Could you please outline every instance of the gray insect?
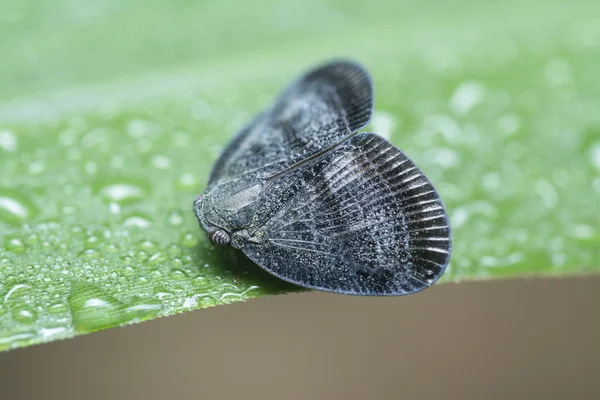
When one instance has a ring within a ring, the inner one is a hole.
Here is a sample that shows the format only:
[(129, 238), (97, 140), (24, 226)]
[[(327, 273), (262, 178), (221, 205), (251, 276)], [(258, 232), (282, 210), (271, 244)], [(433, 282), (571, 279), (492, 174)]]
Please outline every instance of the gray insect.
[(355, 133), (369, 122), (373, 108), (373, 91), (370, 76), (360, 65), (346, 61), (337, 61), (312, 70), (288, 87), (268, 110), (260, 114), (231, 141), (213, 166), (206, 192), (194, 200), (194, 211), (203, 229), (214, 244), (233, 246), (271, 274), (303, 287), (344, 294), (385, 296), (411, 294), (427, 288), (443, 274), (451, 255), (451, 233), (449, 220), (440, 197), (430, 182), (408, 157), (392, 144), (374, 133)]

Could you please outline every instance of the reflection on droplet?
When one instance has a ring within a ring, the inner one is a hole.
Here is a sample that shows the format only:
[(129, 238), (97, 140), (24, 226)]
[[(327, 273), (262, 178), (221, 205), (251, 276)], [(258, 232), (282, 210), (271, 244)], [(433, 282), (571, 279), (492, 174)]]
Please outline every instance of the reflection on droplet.
[(72, 287), (68, 302), (72, 311), (73, 323), (76, 329), (81, 332), (88, 332), (116, 325), (123, 322), (123, 315), (122, 313), (123, 305), (113, 298), (100, 288), (84, 282), (77, 282)]
[(216, 300), (213, 298), (209, 296), (206, 296), (201, 299), (198, 302), (199, 307), (202, 308), (210, 307), (216, 305)]
[(199, 183), (192, 173), (185, 173), (180, 176), (180, 177), (178, 181), (178, 185), (183, 189), (196, 189), (199, 184)]
[(47, 309), (49, 313), (56, 314), (62, 313), (67, 311), (68, 310), (68, 306), (66, 304), (62, 303), (59, 303), (51, 305), (48, 309)]
[(138, 200), (144, 198), (147, 194), (145, 190), (139, 186), (127, 183), (117, 183), (105, 186), (100, 192), (100, 194), (111, 200), (115, 202), (120, 202), (134, 200)]
[(7, 223), (15, 224), (22, 223), (26, 219), (32, 217), (32, 204), (24, 198), (20, 198), (13, 194), (9, 195), (7, 191), (0, 188), (0, 221), (3, 221)]
[(186, 275), (185, 274), (182, 270), (176, 269), (172, 270), (171, 270), (169, 274), (169, 277), (174, 280), (182, 280), (186, 279)]
[(573, 237), (579, 239), (588, 239), (593, 237), (594, 233), (594, 229), (592, 226), (585, 224), (576, 224), (571, 227), (569, 234)]
[(24, 304), (12, 307), (12, 315), (13, 319), (17, 321), (25, 324), (29, 324), (34, 323), (37, 319), (37, 312), (31, 307)]
[(455, 112), (459, 114), (466, 114), (472, 110), (477, 105), (482, 102), (484, 95), (484, 89), (482, 85), (476, 82), (464, 82), (457, 87), (450, 100), (450, 108)]
[(6, 249), (14, 253), (21, 253), (25, 252), (26, 248), (24, 244), (20, 239), (16, 238), (8, 238), (5, 243)]
[(4, 296), (4, 302), (8, 303), (16, 299), (22, 299), (27, 297), (32, 294), (33, 288), (29, 285), (24, 283), (20, 283), (13, 286)]
[(599, 170), (600, 170), (600, 142), (595, 142), (590, 148), (589, 153), (590, 159), (593, 166)]
[(169, 158), (163, 155), (157, 155), (152, 158), (152, 163), (154, 167), (161, 169), (166, 169), (170, 167), (171, 161)]
[(200, 288), (205, 288), (209, 286), (210, 282), (210, 280), (206, 277), (202, 276), (198, 276), (192, 280), (192, 284), (197, 287)]
[(151, 222), (146, 218), (142, 216), (130, 216), (123, 221), (123, 225), (126, 227), (133, 227), (137, 228), (142, 229), (148, 228), (151, 224)]
[(189, 232), (187, 232), (182, 234), (181, 241), (184, 246), (189, 247), (195, 247), (198, 243), (198, 237), (193, 234)]
[(545, 76), (549, 83), (558, 86), (567, 83), (571, 80), (571, 67), (566, 61), (558, 59), (551, 60), (545, 67), (544, 72)]
[(170, 225), (174, 226), (178, 226), (182, 224), (183, 220), (183, 216), (181, 212), (181, 211), (174, 209), (175, 210), (171, 210), (168, 217), (168, 221)]
[(0, 149), (1, 149), (7, 152), (14, 152), (17, 147), (17, 138), (14, 132), (7, 130), (0, 130)]
[(197, 120), (203, 120), (209, 118), (212, 114), (212, 109), (209, 104), (201, 100), (193, 102), (190, 108), (190, 113), (192, 117)]
[(130, 137), (134, 139), (138, 139), (140, 138), (158, 133), (161, 129), (159, 125), (153, 122), (140, 119), (134, 119), (129, 122), (127, 127), (127, 131)]
[(10, 343), (10, 347), (15, 347), (19, 345), (19, 341), (25, 341), (34, 337), (35, 335), (34, 333), (26, 332), (22, 333), (20, 333), (9, 336), (0, 336), (0, 345), (3, 346)]
[(546, 208), (551, 209), (555, 208), (558, 203), (559, 199), (558, 194), (556, 190), (552, 184), (548, 181), (544, 179), (540, 179), (542, 180), (537, 181), (535, 185), (536, 190), (542, 199), (542, 202), (545, 204)]
[(63, 327), (54, 327), (52, 328), (43, 328), (39, 330), (39, 334), (42, 338), (46, 340), (51, 338), (55, 338), (62, 335), (62, 334), (67, 332), (67, 328)]

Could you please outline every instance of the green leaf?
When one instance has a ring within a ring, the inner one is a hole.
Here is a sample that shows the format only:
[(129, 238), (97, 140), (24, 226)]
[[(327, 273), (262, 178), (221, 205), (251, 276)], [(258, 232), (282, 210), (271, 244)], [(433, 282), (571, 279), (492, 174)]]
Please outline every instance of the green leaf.
[(447, 205), (453, 225), (454, 255), (444, 282), (529, 275), (560, 275), (596, 272), (600, 269), (600, 88), (597, 70), (600, 60), (600, 26), (590, 10), (596, 2), (519, 2), (437, 1), (428, 3), (307, 0), (297, 4), (263, 1), (232, 7), (225, 2), (164, 2), (107, 0), (94, 2), (8, 0), (0, 19), (0, 323), (0, 349), (20, 347), (205, 307), (296, 290), (231, 252), (216, 251), (202, 234), (191, 211), (192, 199), (203, 190), (210, 166), (225, 143), (254, 113), (265, 107), (288, 81), (316, 62), (343, 55), (363, 62), (374, 75), (377, 111), (369, 129), (389, 137), (418, 163), (438, 188)]

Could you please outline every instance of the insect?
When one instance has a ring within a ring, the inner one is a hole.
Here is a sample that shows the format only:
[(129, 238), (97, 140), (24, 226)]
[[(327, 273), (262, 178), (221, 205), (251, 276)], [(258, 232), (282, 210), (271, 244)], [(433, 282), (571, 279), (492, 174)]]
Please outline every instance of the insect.
[(429, 287), (444, 273), (451, 255), (451, 228), (443, 203), (434, 187), (413, 162), (396, 147), (375, 133), (356, 133), (368, 124), (373, 111), (373, 89), (369, 73), (356, 63), (341, 60), (320, 66), (305, 74), (283, 91), (271, 107), (257, 116), (229, 143), (213, 166), (206, 191), (195, 199), (193, 208), (202, 228), (214, 244), (238, 248), (256, 264), (275, 276), (303, 287), (343, 294), (382, 296), (411, 294)]

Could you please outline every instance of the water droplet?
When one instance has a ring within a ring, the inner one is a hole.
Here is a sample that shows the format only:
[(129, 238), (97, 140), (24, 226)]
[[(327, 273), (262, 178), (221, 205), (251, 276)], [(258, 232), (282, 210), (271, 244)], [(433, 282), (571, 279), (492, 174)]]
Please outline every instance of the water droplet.
[(1, 149), (7, 152), (14, 152), (17, 148), (17, 138), (14, 132), (7, 130), (0, 130), (0, 149)]
[(589, 239), (593, 237), (594, 235), (594, 229), (592, 226), (585, 224), (576, 224), (571, 227), (569, 234), (573, 237), (579, 239)]
[(86, 239), (86, 245), (89, 247), (96, 247), (99, 243), (99, 238), (93, 234)]
[(37, 244), (39, 240), (38, 236), (34, 233), (32, 233), (27, 236), (26, 241), (28, 244), (33, 245)]
[(566, 61), (558, 59), (551, 60), (545, 67), (544, 72), (545, 76), (549, 83), (558, 86), (567, 83), (571, 80), (571, 67)]
[(96, 183), (94, 186), (95, 191), (102, 197), (110, 202), (115, 202), (121, 205), (135, 202), (146, 197), (149, 192), (149, 186), (147, 183), (140, 180), (129, 179), (120, 177), (116, 177), (112, 180), (104, 180)]
[(42, 338), (47, 340), (51, 338), (56, 338), (61, 336), (62, 334), (67, 332), (67, 328), (63, 327), (52, 327), (50, 328), (42, 328), (39, 330), (39, 334)]
[(132, 227), (140, 229), (145, 229), (149, 227), (150, 227), (151, 223), (149, 219), (143, 216), (139, 215), (128, 216), (123, 222), (123, 225), (128, 228)]
[(171, 160), (167, 157), (163, 155), (155, 155), (152, 159), (152, 163), (154, 167), (161, 169), (165, 169), (169, 168), (171, 164)]
[(178, 280), (182, 280), (186, 279), (186, 275), (185, 272), (179, 269), (174, 269), (170, 271), (169, 276), (171, 279)]
[(18, 194), (7, 189), (0, 188), (0, 221), (16, 225), (22, 223), (24, 220), (32, 218), (36, 212), (34, 205), (24, 196)]
[(198, 237), (193, 234), (189, 232), (185, 233), (183, 233), (181, 239), (182, 244), (187, 247), (195, 247), (199, 242), (199, 241)]
[(153, 242), (149, 240), (143, 240), (137, 244), (137, 247), (138, 249), (150, 252), (155, 250), (157, 247), (157, 245)]
[(85, 258), (90, 259), (96, 258), (99, 254), (97, 250), (95, 249), (90, 248), (83, 250), (80, 254), (80, 256)]
[(94, 174), (96, 173), (98, 168), (96, 163), (92, 161), (90, 161), (85, 164), (85, 171), (89, 174)]
[(174, 209), (172, 210), (171, 210), (168, 217), (168, 221), (170, 225), (175, 226), (179, 226), (182, 224), (183, 220), (183, 216), (181, 212), (181, 211)]
[(520, 128), (521, 123), (518, 115), (514, 114), (509, 114), (502, 117), (498, 120), (498, 125), (500, 129), (504, 136), (510, 136), (516, 133)]
[(121, 202), (125, 201), (138, 200), (144, 198), (146, 194), (145, 190), (138, 186), (130, 184), (120, 183), (109, 185), (102, 189), (101, 194), (106, 197), (115, 202)]
[(157, 265), (165, 261), (166, 259), (165, 255), (163, 253), (159, 252), (157, 252), (150, 256), (147, 261), (149, 265)]
[(209, 104), (201, 100), (193, 102), (190, 108), (190, 113), (192, 117), (197, 120), (203, 120), (209, 118), (212, 114), (212, 109)]
[(25, 252), (26, 248), (24, 244), (20, 239), (16, 238), (7, 238), (5, 245), (7, 250), (12, 252), (15, 253), (21, 253)]
[(83, 282), (77, 282), (72, 286), (70, 295), (68, 301), (72, 312), (73, 322), (75, 329), (81, 332), (89, 332), (117, 325), (124, 322), (124, 316), (122, 311), (124, 307), (122, 303), (111, 297), (108, 293), (93, 285)]
[(158, 133), (161, 130), (159, 125), (153, 122), (140, 119), (134, 119), (129, 122), (127, 127), (127, 131), (130, 137), (134, 139), (138, 139), (140, 138)]
[(9, 344), (9, 347), (17, 347), (21, 341), (25, 342), (25, 343), (30, 339), (36, 336), (35, 335), (34, 333), (26, 332), (21, 332), (23, 333), (18, 333), (10, 336), (0, 337), (0, 345), (5, 346), (3, 345)]
[(149, 319), (157, 316), (162, 308), (162, 303), (157, 303), (147, 302), (143, 304), (137, 304), (133, 306), (127, 308), (123, 311), (127, 316), (127, 320), (137, 320), (139, 321)]
[(31, 297), (34, 293), (34, 289), (29, 285), (24, 283), (20, 283), (13, 286), (4, 296), (4, 302), (8, 303), (14, 301), (23, 301)]
[(176, 244), (171, 244), (168, 248), (168, 254), (173, 257), (180, 257), (182, 253), (182, 249)]
[(459, 85), (454, 92), (450, 100), (450, 107), (456, 114), (468, 114), (474, 107), (482, 102), (485, 92), (484, 88), (480, 83), (474, 82), (464, 82)]
[(198, 276), (192, 280), (192, 284), (197, 287), (200, 288), (205, 288), (209, 286), (210, 284), (210, 280), (206, 277), (202, 276)]
[(22, 323), (27, 324), (31, 324), (37, 320), (37, 314), (35, 310), (31, 307), (24, 304), (12, 307), (12, 315), (13, 319)]
[(56, 314), (63, 313), (67, 311), (68, 311), (68, 305), (63, 303), (56, 303), (58, 304), (54, 304), (49, 307), (48, 308), (48, 312), (52, 314)]
[(178, 181), (178, 184), (180, 188), (188, 190), (196, 190), (199, 184), (198, 180), (195, 178), (193, 174), (189, 173), (185, 173), (180, 176), (180, 177)]
[(204, 296), (206, 297), (202, 297), (198, 302), (198, 304), (200, 308), (205, 308), (213, 306), (217, 305), (216, 304), (216, 300), (213, 298), (209, 296)]
[(543, 202), (545, 204), (546, 208), (551, 209), (555, 208), (558, 203), (559, 199), (558, 194), (556, 190), (552, 184), (548, 180), (542, 179), (537, 181), (535, 187)]
[(590, 160), (593, 166), (599, 170), (600, 170), (600, 140), (599, 142), (595, 142), (590, 148), (589, 153)]
[(171, 265), (174, 267), (178, 268), (183, 266), (183, 262), (181, 258), (173, 258), (171, 261)]

